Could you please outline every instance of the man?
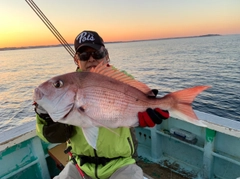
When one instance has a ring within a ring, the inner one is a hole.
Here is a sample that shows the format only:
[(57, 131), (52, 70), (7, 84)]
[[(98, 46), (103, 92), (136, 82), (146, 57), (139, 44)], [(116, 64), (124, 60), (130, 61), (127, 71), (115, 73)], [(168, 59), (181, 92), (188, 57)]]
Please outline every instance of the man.
[[(85, 177), (89, 179), (94, 178), (100, 179), (104, 178), (117, 179), (138, 179), (143, 178), (143, 173), (141, 168), (137, 166), (134, 157), (136, 154), (136, 140), (134, 134), (134, 129), (130, 129), (125, 127), (121, 127), (109, 130), (103, 127), (99, 127), (99, 135), (97, 141), (97, 150), (91, 147), (87, 142), (82, 132), (82, 129), (76, 126), (72, 126), (55, 122), (52, 121), (50, 117), (41, 106), (36, 105), (35, 110), (37, 114), (37, 133), (43, 140), (54, 143), (58, 143), (67, 141), (68, 145), (72, 147), (72, 152), (78, 164), (84, 173)], [(90, 71), (91, 68), (95, 68), (100, 63), (109, 64), (109, 53), (105, 47), (103, 39), (95, 31), (83, 31), (75, 39), (74, 45), (76, 53), (74, 59), (74, 61), (77, 66), (77, 71)], [(139, 126), (143, 127), (147, 126), (152, 127), (156, 124), (160, 124), (163, 119), (167, 119), (169, 115), (167, 111), (163, 111), (158, 108), (153, 110), (149, 108), (144, 112), (139, 112), (137, 115), (139, 119)], [(61, 179), (66, 178), (73, 179), (82, 178), (82, 177), (72, 162), (69, 162), (64, 169), (55, 179)], [(114, 132), (120, 134), (120, 136), (113, 133)]]

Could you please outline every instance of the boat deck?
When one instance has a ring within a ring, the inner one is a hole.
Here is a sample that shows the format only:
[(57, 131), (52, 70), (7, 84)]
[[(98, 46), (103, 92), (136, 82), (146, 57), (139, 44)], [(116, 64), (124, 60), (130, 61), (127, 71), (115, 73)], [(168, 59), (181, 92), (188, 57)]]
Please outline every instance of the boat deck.
[(160, 165), (156, 163), (151, 162), (146, 159), (141, 159), (137, 162), (138, 166), (140, 166), (142, 168), (145, 175), (148, 179), (189, 179), (193, 177), (191, 176), (183, 176), (174, 172), (168, 168), (165, 168)]

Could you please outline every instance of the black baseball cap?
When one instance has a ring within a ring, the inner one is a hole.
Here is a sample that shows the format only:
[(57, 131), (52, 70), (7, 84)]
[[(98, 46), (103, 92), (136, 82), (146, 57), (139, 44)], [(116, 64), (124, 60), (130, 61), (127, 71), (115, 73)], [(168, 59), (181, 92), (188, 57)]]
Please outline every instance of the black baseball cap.
[(96, 50), (99, 50), (103, 45), (105, 48), (104, 43), (103, 39), (99, 36), (99, 34), (97, 32), (93, 31), (84, 30), (84, 32), (83, 30), (80, 34), (79, 33), (75, 39), (74, 44), (75, 50), (76, 52), (81, 51), (79, 50), (83, 47), (90, 47)]

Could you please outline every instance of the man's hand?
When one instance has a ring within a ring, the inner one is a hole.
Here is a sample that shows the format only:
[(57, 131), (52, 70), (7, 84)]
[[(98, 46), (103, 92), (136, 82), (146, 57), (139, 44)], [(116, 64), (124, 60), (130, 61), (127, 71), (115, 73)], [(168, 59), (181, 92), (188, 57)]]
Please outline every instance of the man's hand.
[(169, 112), (164, 110), (162, 110), (159, 108), (151, 109), (153, 108), (148, 108), (146, 111), (142, 112), (138, 112), (139, 124), (140, 127), (154, 127), (156, 123), (157, 124), (161, 124), (163, 120), (165, 120), (169, 118)]
[(61, 143), (65, 142), (70, 138), (73, 136), (73, 126), (66, 124), (55, 122), (53, 121), (45, 109), (41, 106), (36, 103), (32, 104), (35, 105), (35, 111), (41, 119), (45, 120), (47, 124), (44, 125), (42, 131), (43, 136), (50, 142), (53, 143)]
[[(151, 109), (153, 108), (148, 108), (146, 111), (142, 112), (138, 112), (139, 126), (142, 127), (154, 127), (156, 123), (157, 124), (161, 124), (163, 120), (165, 120), (169, 118), (169, 112), (165, 110), (161, 110), (160, 108)], [(158, 90), (154, 89), (153, 88), (152, 93), (156, 96), (149, 96), (149, 98), (156, 98), (157, 94), (158, 94)]]

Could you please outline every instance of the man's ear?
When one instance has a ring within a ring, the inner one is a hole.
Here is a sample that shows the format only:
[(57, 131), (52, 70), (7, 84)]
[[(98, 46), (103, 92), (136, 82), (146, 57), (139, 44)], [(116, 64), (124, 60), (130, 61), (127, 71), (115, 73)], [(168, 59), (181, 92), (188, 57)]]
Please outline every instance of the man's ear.
[(73, 60), (74, 58), (74, 62), (78, 67), (78, 61), (79, 59), (77, 54), (75, 54)]

